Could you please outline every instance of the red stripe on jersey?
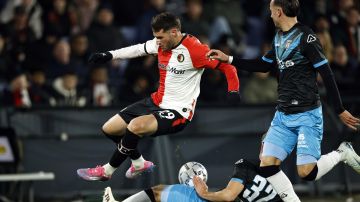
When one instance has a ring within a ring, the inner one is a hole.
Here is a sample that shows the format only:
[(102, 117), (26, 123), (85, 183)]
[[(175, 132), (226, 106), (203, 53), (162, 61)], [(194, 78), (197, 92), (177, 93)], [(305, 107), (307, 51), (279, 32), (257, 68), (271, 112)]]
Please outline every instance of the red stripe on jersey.
[(164, 95), (165, 87), (165, 82), (167, 71), (167, 67), (170, 59), (172, 55), (172, 51), (162, 51), (161, 48), (159, 48), (158, 53), (158, 59), (159, 77), (159, 86), (157, 92), (152, 93), (151, 97), (155, 105), (159, 106), (162, 101)]

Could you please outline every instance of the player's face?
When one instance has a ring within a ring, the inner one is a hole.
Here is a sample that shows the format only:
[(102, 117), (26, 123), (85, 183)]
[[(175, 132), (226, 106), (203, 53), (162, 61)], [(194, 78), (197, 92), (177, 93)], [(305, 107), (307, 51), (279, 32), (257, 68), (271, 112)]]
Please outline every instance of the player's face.
[(275, 26), (278, 28), (279, 28), (279, 19), (281, 15), (281, 8), (279, 6), (275, 6), (274, 4), (274, 0), (271, 0), (270, 5), (271, 17), (273, 21)]
[(166, 51), (171, 50), (174, 45), (174, 39), (173, 35), (172, 30), (167, 31), (163, 32), (165, 31), (162, 29), (158, 32), (153, 32), (154, 37), (156, 37), (157, 41), (157, 43), (162, 50)]

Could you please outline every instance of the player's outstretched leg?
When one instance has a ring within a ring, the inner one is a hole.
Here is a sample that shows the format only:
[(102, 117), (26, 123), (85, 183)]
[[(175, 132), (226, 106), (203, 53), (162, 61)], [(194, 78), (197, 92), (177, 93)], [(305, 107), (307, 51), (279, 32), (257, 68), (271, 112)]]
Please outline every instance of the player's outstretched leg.
[(302, 177), (305, 180), (311, 181), (320, 179), (323, 176), (331, 170), (341, 161), (353, 168), (354, 170), (360, 174), (360, 158), (356, 153), (353, 148), (350, 142), (342, 142), (338, 148), (338, 149), (327, 154), (321, 156), (314, 168), (307, 175)]
[(360, 174), (360, 158), (354, 150), (351, 143), (349, 142), (342, 142), (337, 150), (341, 155), (341, 161), (353, 168), (356, 172)]

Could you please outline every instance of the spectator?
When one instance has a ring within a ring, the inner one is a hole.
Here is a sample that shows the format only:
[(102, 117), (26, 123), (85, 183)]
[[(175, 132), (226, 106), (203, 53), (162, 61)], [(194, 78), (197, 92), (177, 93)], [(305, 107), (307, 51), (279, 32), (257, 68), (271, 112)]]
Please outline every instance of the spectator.
[(6, 80), (6, 73), (8, 69), (8, 66), (9, 60), (8, 56), (6, 52), (6, 42), (4, 36), (0, 34), (0, 82)]
[(86, 96), (87, 101), (88, 105), (95, 106), (103, 107), (104, 106), (109, 106), (113, 103), (114, 99), (112, 98), (116, 98), (116, 94), (114, 89), (109, 85), (109, 82), (107, 68), (104, 66), (96, 66), (92, 68), (90, 76), (90, 81), (88, 85), (84, 90), (84, 93)]
[(53, 44), (58, 40), (63, 37), (66, 37), (70, 35), (75, 28), (76, 26), (75, 19), (71, 16), (74, 16), (69, 12), (68, 8), (68, 4), (66, 0), (53, 0), (52, 3), (52, 8), (45, 13), (44, 16), (44, 36), (46, 39), (47, 43), (52, 44)]
[(229, 43), (231, 43), (232, 49), (236, 50), (239, 43), (242, 39), (244, 34), (243, 29), (246, 20), (242, 6), (240, 1), (236, 0), (208, 0), (205, 6), (204, 10), (204, 14), (209, 22), (212, 22), (212, 26), (211, 26), (209, 39), (211, 44), (216, 44), (223, 35), (227, 35), (229, 38)]
[(28, 16), (29, 26), (31, 28), (35, 35), (36, 39), (40, 39), (42, 37), (43, 31), (43, 26), (41, 17), (42, 15), (42, 9), (40, 5), (38, 4), (37, 0), (9, 0), (6, 5), (4, 9), (1, 12), (0, 19), (2, 24), (3, 23), (7, 23), (11, 21), (14, 17), (15, 13), (14, 14), (14, 9), (19, 6), (23, 6), (26, 14)]
[(30, 108), (32, 105), (28, 88), (29, 86), (28, 81), (24, 72), (19, 68), (21, 67), (14, 67), (8, 74), (8, 79), (9, 83), (8, 87), (4, 89), (3, 98), (3, 104), (6, 106), (11, 106), (21, 108)]
[(143, 74), (138, 74), (135, 78), (126, 85), (119, 98), (120, 102), (121, 101), (131, 102), (142, 99), (149, 95), (152, 92), (150, 79), (149, 79), (147, 75)]
[(99, 52), (121, 48), (124, 44), (123, 38), (118, 28), (113, 25), (113, 14), (111, 8), (105, 6), (101, 6), (98, 11), (96, 20), (91, 26), (88, 31), (88, 36), (90, 43), (90, 50), (93, 52)]
[(335, 43), (338, 44), (344, 44), (347, 49), (349, 56), (356, 60), (360, 63), (360, 17), (359, 13), (355, 7), (351, 7), (353, 8), (348, 9), (347, 14), (346, 23), (345, 27), (341, 28), (339, 27), (335, 32), (333, 35)]
[(332, 63), (331, 62), (331, 67), (334, 73), (335, 79), (338, 85), (340, 91), (345, 93), (346, 92), (350, 89), (351, 89), (354, 83), (355, 83), (355, 79), (354, 75), (356, 67), (356, 63), (353, 61), (349, 60), (349, 59), (346, 48), (342, 45), (337, 45), (339, 46), (336, 46), (333, 53), (333, 57), (334, 59)]
[(212, 103), (225, 103), (227, 97), (226, 93), (226, 89), (225, 80), (221, 72), (219, 71), (206, 71), (206, 69), (202, 77), (201, 88), (200, 86), (201, 92), (199, 96), (199, 100)]
[(71, 69), (73, 68), (73, 64), (71, 63), (71, 59), (70, 57), (71, 51), (69, 43), (65, 40), (60, 40), (54, 46), (52, 59), (45, 72), (46, 72), (46, 76), (51, 80), (52, 80), (62, 75), (66, 69)]
[(74, 0), (73, 3), (72, 10), (74, 13), (75, 14), (77, 23), (79, 27), (79, 32), (86, 32), (89, 28), (95, 17), (97, 8), (98, 8), (99, 4), (99, 0)]
[(317, 17), (315, 21), (315, 29), (316, 34), (319, 39), (324, 51), (324, 53), (326, 57), (331, 63), (332, 59), (333, 49), (333, 44), (332, 39), (330, 33), (329, 27), (329, 23), (326, 17), (321, 15), (322, 16)]
[(137, 37), (136, 42), (141, 42), (149, 40), (153, 38), (153, 34), (150, 26), (149, 26), (152, 17), (164, 11), (165, 11), (166, 1), (164, 0), (147, 0), (146, 4), (145, 5), (147, 6), (143, 13), (139, 18), (137, 22)]
[(243, 92), (243, 96), (244, 102), (253, 104), (257, 104), (262, 103), (260, 104), (269, 103), (275, 103), (277, 100), (277, 81), (275, 78), (271, 77), (269, 72), (264, 73), (258, 72), (256, 72), (250, 79), (246, 85), (245, 86)]
[(66, 70), (61, 77), (57, 78), (53, 83), (54, 94), (54, 98), (50, 102), (52, 106), (65, 106), (80, 107), (85, 106), (86, 102), (86, 98), (79, 93), (80, 92), (78, 88), (78, 77), (75, 73), (75, 72), (70, 69), (71, 70)]
[(203, 19), (205, 18), (202, 18), (203, 7), (202, 0), (187, 0), (186, 3), (186, 12), (183, 16), (182, 23), (182, 28), (183, 32), (190, 33), (197, 37), (197, 38), (202, 37), (208, 37), (209, 30), (209, 26), (208, 22)]
[(89, 52), (88, 45), (88, 39), (86, 35), (82, 34), (77, 34), (72, 37), (70, 43), (71, 41), (71, 61), (73, 65), (73, 68), (76, 73), (79, 77), (79, 82), (80, 84), (84, 84), (85, 80), (84, 79), (88, 77), (89, 69), (87, 62), (87, 60), (90, 54)]
[(348, 30), (349, 36), (349, 46), (348, 51), (349, 49), (349, 55), (357, 60), (358, 63), (360, 63), (360, 15), (358, 10), (354, 7), (353, 7), (349, 9), (347, 15)]
[(129, 27), (135, 26), (139, 17), (143, 14), (144, 10), (144, 6), (143, 6), (146, 0), (135, 0), (127, 1), (125, 4), (123, 1), (115, 0), (111, 0), (112, 4), (112, 10), (114, 14), (115, 21), (115, 25), (122, 27), (125, 26), (131, 26)]
[(46, 80), (46, 76), (44, 70), (41, 68), (34, 68), (30, 70), (29, 78), (30, 84), (29, 92), (30, 90), (30, 95), (33, 106), (49, 106), (52, 95), (52, 91), (51, 87), (47, 85)]
[(331, 27), (333, 27), (336, 29), (342, 28), (346, 26), (346, 16), (347, 10), (354, 6), (354, 1), (352, 0), (338, 0), (336, 5), (335, 6), (336, 9), (329, 14), (330, 18), (330, 21), (332, 25)]
[(28, 23), (28, 15), (26, 14), (25, 7), (21, 6), (15, 7), (15, 14), (14, 19), (7, 24), (5, 28), (6, 37), (7, 43), (7, 47), (9, 51), (10, 56), (12, 60), (12, 63), (24, 65), (28, 60), (28, 55), (31, 51), (31, 47), (33, 46), (36, 39), (33, 31), (29, 28)]

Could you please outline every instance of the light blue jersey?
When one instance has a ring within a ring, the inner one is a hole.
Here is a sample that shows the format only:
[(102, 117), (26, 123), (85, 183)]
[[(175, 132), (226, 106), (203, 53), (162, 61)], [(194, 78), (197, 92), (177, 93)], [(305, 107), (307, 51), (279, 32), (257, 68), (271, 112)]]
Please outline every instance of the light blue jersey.
[(161, 196), (161, 202), (206, 202), (208, 201), (201, 198), (197, 195), (196, 190), (192, 187), (180, 184), (175, 184), (177, 185), (172, 185), (168, 186), (162, 191)]

